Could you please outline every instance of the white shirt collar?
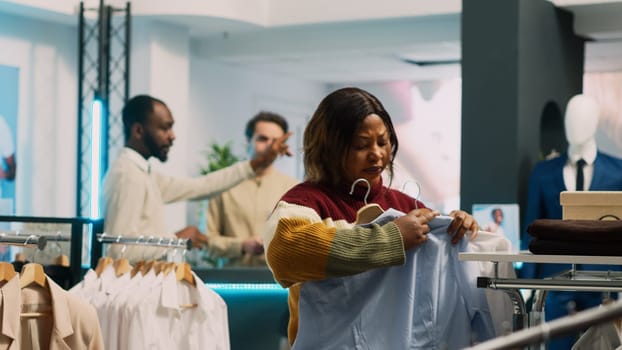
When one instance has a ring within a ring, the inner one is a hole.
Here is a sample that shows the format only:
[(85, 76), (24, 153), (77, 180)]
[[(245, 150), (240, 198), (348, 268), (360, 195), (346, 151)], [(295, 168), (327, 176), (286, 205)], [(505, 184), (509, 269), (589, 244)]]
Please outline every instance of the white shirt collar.
[[(160, 302), (162, 307), (168, 309), (178, 318), (181, 316), (181, 308), (179, 304), (179, 297), (178, 284), (183, 282), (178, 282), (175, 277), (175, 273), (169, 273), (165, 278), (162, 284), (162, 290)], [(211, 308), (207, 303), (207, 300), (210, 300), (206, 290), (207, 288), (194, 272), (192, 272), (196, 282), (196, 286), (185, 286), (186, 288), (190, 288), (192, 296), (197, 299), (192, 302), (196, 302), (197, 306), (195, 310), (194, 317), (197, 321), (202, 322), (206, 320)]]
[(597, 154), (597, 148), (595, 143), (593, 143), (580, 148), (569, 146), (568, 155), (569, 160), (572, 164), (576, 164), (577, 161), (581, 159), (585, 160), (586, 164), (591, 165), (593, 164), (596, 158)]
[(128, 157), (131, 161), (135, 163), (138, 167), (147, 173), (151, 172), (150, 171), (150, 164), (147, 159), (146, 159), (139, 153), (133, 149), (132, 149), (128, 147), (124, 147), (121, 151), (121, 155)]

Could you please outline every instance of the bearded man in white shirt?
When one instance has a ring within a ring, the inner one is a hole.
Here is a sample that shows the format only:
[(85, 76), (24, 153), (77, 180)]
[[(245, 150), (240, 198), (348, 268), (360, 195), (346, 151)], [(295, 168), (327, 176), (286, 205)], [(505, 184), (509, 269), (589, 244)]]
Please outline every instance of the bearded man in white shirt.
[[(182, 178), (166, 176), (150, 169), (149, 158), (154, 157), (165, 163), (175, 138), (173, 130), (174, 119), (165, 102), (147, 95), (140, 95), (134, 97), (127, 102), (122, 111), (125, 139), (125, 146), (108, 171), (103, 184), (104, 231), (113, 235), (155, 237), (174, 237), (167, 231), (164, 215), (164, 204), (191, 199), (204, 199), (218, 194), (261, 172), (270, 166), (279, 155), (292, 155), (286, 142), (291, 132), (274, 141), (264, 152), (257, 154), (249, 161), (243, 161), (218, 171), (194, 178)], [(123, 255), (130, 260), (136, 260), (156, 257), (163, 252), (155, 248), (139, 247), (127, 247)], [(189, 238), (197, 248), (207, 244), (207, 237), (194, 226), (189, 226), (175, 233), (178, 238)], [(109, 255), (121, 255), (121, 250), (113, 250)]]

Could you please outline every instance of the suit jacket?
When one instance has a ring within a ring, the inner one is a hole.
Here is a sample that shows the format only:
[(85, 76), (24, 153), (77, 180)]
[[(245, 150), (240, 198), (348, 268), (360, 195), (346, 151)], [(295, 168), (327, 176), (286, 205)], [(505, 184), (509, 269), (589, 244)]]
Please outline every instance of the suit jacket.
[[(525, 211), (525, 218), (521, 241), (521, 249), (527, 249), (531, 238), (525, 228), (536, 219), (562, 219), (562, 208), (560, 204), (560, 192), (566, 190), (563, 177), (563, 169), (568, 159), (567, 152), (560, 156), (550, 160), (538, 162), (532, 171), (529, 181), (527, 203)], [(594, 164), (594, 173), (588, 190), (595, 191), (622, 191), (622, 160), (598, 151)], [(540, 278), (552, 275), (570, 267), (565, 264), (524, 264), (519, 274), (523, 278)], [(619, 270), (619, 267), (612, 267), (605, 265), (584, 265), (584, 269), (597, 270), (610, 269)]]
[[(0, 288), (0, 349), (4, 350), (33, 349), (46, 348), (50, 350), (74, 350), (78, 349), (91, 350), (103, 350), (104, 346), (99, 323), (94, 307), (70, 294), (47, 277), (49, 291), (39, 287), (31, 288), (24, 297), (24, 291), (19, 288), (19, 275), (17, 275)], [(22, 337), (22, 333), (29, 330), (28, 319), (20, 319), (22, 304), (52, 304), (52, 318), (48, 323), (43, 316), (33, 329), (37, 330), (37, 334), (28, 334)], [(40, 336), (47, 338), (49, 333), (49, 347), (39, 343)]]

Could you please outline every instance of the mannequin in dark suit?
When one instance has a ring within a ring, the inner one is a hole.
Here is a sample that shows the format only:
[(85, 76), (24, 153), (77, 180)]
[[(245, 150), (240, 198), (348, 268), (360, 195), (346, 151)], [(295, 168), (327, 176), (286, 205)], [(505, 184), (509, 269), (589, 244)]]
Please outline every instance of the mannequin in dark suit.
[[(562, 219), (562, 208), (560, 204), (560, 192), (567, 190), (616, 191), (622, 190), (622, 160), (598, 151), (595, 138), (600, 113), (598, 105), (593, 98), (585, 95), (576, 95), (568, 102), (565, 118), (565, 129), (569, 147), (567, 152), (556, 158), (537, 163), (532, 172), (529, 180), (527, 204), (525, 211), (525, 227), (521, 241), (521, 249), (528, 249), (530, 238), (526, 231), (526, 226), (537, 219)], [(569, 309), (579, 311), (601, 304), (602, 293), (549, 292), (545, 304), (545, 316), (547, 321), (567, 315)], [(556, 264), (525, 264), (518, 275), (524, 278), (538, 278), (549, 277), (562, 271), (570, 269), (570, 265)], [(549, 343), (549, 349), (570, 349), (575, 339), (571, 336), (555, 339)], [(577, 165), (580, 158), (587, 162), (583, 168), (584, 184), (583, 188), (576, 189)], [(619, 270), (619, 266), (583, 265), (578, 268), (588, 270)]]

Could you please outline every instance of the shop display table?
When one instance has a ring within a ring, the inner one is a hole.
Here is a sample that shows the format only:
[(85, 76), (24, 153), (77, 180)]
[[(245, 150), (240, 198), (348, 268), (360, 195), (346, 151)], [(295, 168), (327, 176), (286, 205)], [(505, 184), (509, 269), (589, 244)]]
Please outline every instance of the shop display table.
[[(552, 264), (570, 264), (571, 268), (556, 275), (541, 279), (500, 278), (496, 267), (494, 277), (478, 277), (477, 284), (478, 288), (487, 288), (501, 290), (509, 295), (514, 307), (513, 323), (513, 329), (517, 330), (540, 323), (545, 298), (548, 291), (575, 291), (622, 292), (622, 272), (616, 271), (593, 271), (577, 270), (576, 266), (580, 264), (603, 265), (622, 265), (622, 257), (614, 256), (587, 256), (565, 255), (549, 255), (533, 254), (528, 251), (522, 251), (517, 253), (505, 252), (460, 253), (458, 258), (462, 261), (492, 262), (496, 266), (502, 262), (513, 262)], [(531, 316), (527, 319), (525, 303), (519, 289), (529, 289), (535, 291)]]

